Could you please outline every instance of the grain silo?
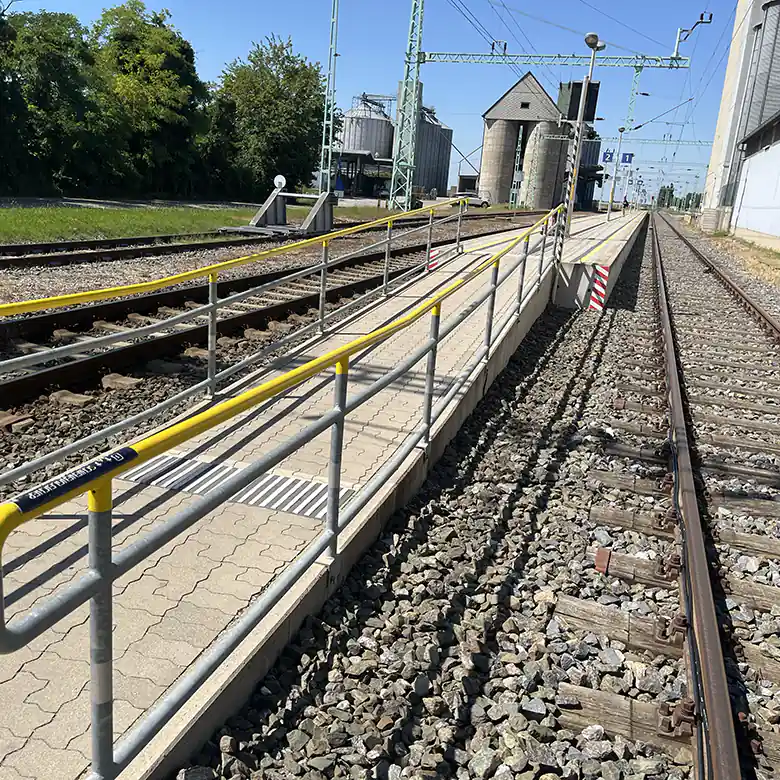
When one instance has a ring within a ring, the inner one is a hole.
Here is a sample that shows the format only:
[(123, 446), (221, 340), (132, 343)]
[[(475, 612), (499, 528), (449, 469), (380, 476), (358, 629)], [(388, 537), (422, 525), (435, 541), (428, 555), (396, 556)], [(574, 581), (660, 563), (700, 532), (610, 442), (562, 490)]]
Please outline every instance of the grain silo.
[(437, 195), (443, 195), (447, 190), (453, 131), (437, 118), (433, 109), (422, 107), (419, 115), (413, 185), (420, 188), (427, 194), (436, 189)]
[(479, 187), (479, 195), (493, 203), (508, 202), (513, 178), (513, 173), (520, 128), (520, 123), (506, 119), (488, 118), (486, 113), (483, 140), (482, 160), (480, 168)]
[(391, 157), (393, 140), (393, 125), (391, 119), (385, 111), (380, 103), (363, 95), (355, 99), (353, 107), (346, 112), (344, 116), (341, 137), (341, 146), (344, 150), (368, 152), (375, 158), (387, 159)]
[(550, 209), (562, 200), (566, 169), (566, 161), (570, 123), (560, 123), (561, 110), (530, 71), (516, 83), (485, 112), (482, 158), (478, 189), (479, 195), (495, 203), (514, 202), (532, 209)]
[(532, 209), (548, 209), (562, 201), (568, 148), (568, 141), (555, 140), (555, 137), (563, 134), (557, 123), (552, 121), (525, 122), (524, 129), (528, 132), (524, 148), (522, 168), (524, 174), (519, 196), (518, 203)]
[[(519, 192), (518, 203), (534, 209), (551, 208), (559, 197), (562, 179), (561, 164), (565, 165), (566, 142), (547, 138), (565, 133), (557, 124), (560, 113), (555, 103), (530, 71), (515, 84), (485, 112), (482, 157), (478, 190), (480, 196), (494, 203), (508, 203), (513, 190)], [(519, 156), (523, 183), (519, 183), (515, 168)]]

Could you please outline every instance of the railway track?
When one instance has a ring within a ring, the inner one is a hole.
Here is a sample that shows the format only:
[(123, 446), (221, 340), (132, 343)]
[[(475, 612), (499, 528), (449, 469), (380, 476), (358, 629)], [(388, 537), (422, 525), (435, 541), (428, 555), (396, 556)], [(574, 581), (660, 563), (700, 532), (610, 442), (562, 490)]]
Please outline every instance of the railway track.
[[(172, 254), (202, 249), (215, 249), (249, 245), (275, 244), (286, 240), (293, 241), (300, 237), (262, 236), (245, 235), (238, 237), (229, 237), (218, 231), (203, 233), (95, 239), (0, 245), (0, 268), (71, 264), (86, 262), (107, 261)], [(472, 213), (464, 215), (464, 219), (474, 221), (539, 215), (544, 212), (511, 211), (499, 213)], [(399, 227), (410, 228), (428, 223), (427, 217), (400, 218), (395, 224)], [(361, 223), (346, 221), (338, 224), (334, 229), (349, 227)]]
[[(181, 321), (174, 320), (169, 327), (147, 334), (139, 330), (181, 316), (209, 302), (209, 286), (203, 285), (165, 289), (159, 292), (0, 321), (0, 350), (4, 361), (0, 366), (0, 390), (6, 407), (25, 403), (54, 387), (80, 389), (95, 385), (105, 373), (120, 371), (153, 360), (177, 355), (187, 348), (195, 348), (190, 355), (199, 355), (198, 346), (207, 343), (209, 318), (206, 313)], [(269, 285), (291, 274), (291, 268), (283, 268), (269, 272), (225, 280), (218, 283), (218, 298), (241, 297), (221, 310), (217, 325), (217, 336), (230, 338), (249, 329), (257, 330), (293, 315), (304, 315), (319, 304), (320, 272), (316, 268), (292, 281), (284, 289), (279, 287), (250, 294), (254, 290)], [(385, 251), (368, 252), (334, 263), (328, 275), (327, 300), (329, 305), (383, 284)], [(390, 281), (422, 263), (428, 245), (420, 243), (391, 250)], [(51, 361), (28, 367), (13, 362), (31, 354), (40, 355), (74, 343), (83, 344), (83, 351), (60, 358), (54, 352)], [(94, 345), (95, 339), (121, 333), (124, 337), (109, 346)], [(469, 232), (469, 237), (493, 234), (494, 230)], [(432, 246), (447, 245), (451, 238), (433, 240)]]
[[(780, 362), (780, 326), (767, 309), (751, 297), (721, 268), (701, 252), (664, 216), (656, 220), (657, 250), (663, 259), (673, 322), (679, 372), (683, 388), (687, 427), (693, 454), (692, 475), (697, 482), (699, 504), (708, 546), (708, 560), (702, 561), (701, 579), (712, 570), (717, 622), (725, 652), (725, 667), (745, 776), (767, 777), (780, 770), (780, 746), (774, 712), (780, 705), (774, 698), (780, 686), (780, 666), (776, 649), (780, 641), (780, 628), (774, 615), (780, 602), (780, 578), (772, 575), (780, 566), (780, 531), (778, 527), (780, 486), (780, 394), (777, 390)], [(719, 644), (715, 626), (710, 626), (712, 651)], [(724, 717), (709, 708), (708, 718)]]
[[(595, 507), (589, 517), (599, 523), (672, 544), (661, 563), (650, 563), (640, 554), (615, 553), (606, 547), (595, 552), (595, 560), (605, 574), (648, 586), (665, 587), (676, 580), (681, 609), (663, 632), (678, 631), (688, 684), (688, 697), (667, 712), (666, 728), (689, 730), (695, 738), (694, 765), (699, 777), (773, 777), (780, 766), (780, 741), (777, 734), (774, 693), (780, 684), (780, 668), (775, 647), (780, 641), (780, 625), (765, 619), (780, 602), (779, 578), (767, 577), (780, 559), (777, 504), (780, 407), (776, 390), (780, 329), (767, 313), (663, 216), (654, 217), (653, 251), (659, 310), (659, 327), (637, 331), (632, 338), (637, 355), (625, 361), (634, 376), (617, 384), (616, 408), (639, 419), (615, 422), (621, 433), (639, 433), (639, 447), (610, 441), (604, 451), (651, 467), (655, 464), (669, 468), (660, 481), (596, 471), (592, 476), (607, 487), (655, 498), (672, 488), (666, 513)], [(671, 453), (651, 444), (665, 437)], [(640, 634), (653, 626), (635, 626)]]
[(769, 780), (780, 770), (780, 445), (780, 385), (776, 331), (761, 315), (761, 306), (725, 283), (662, 217), (654, 218), (646, 241), (639, 240), (602, 316), (548, 309), (486, 399), (465, 424), (417, 498), (400, 513), (319, 616), (307, 621), (241, 712), (204, 746), (194, 764), (219, 770), (238, 761), (270, 778), (301, 770), (329, 777), (458, 778), (551, 778)]

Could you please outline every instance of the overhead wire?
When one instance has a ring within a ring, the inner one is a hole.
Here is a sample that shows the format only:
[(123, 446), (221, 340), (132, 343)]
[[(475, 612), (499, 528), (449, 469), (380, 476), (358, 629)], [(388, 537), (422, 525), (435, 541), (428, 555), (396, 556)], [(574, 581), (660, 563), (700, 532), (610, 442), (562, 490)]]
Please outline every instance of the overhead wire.
[(692, 101), (695, 98), (691, 97), (679, 104), (659, 114), (651, 119), (644, 122), (633, 127), (631, 131), (635, 131), (646, 125), (654, 122), (663, 116), (676, 110), (682, 106)]
[[(521, 47), (521, 51), (526, 52), (523, 45), (515, 34), (511, 27), (498, 10), (495, 3), (489, 2), (490, 7), (516, 42)], [(501, 4), (507, 12), (508, 19), (513, 22), (517, 29), (527, 42), (532, 52), (539, 54), (530, 39), (510, 13), (506, 6), (505, 2), (501, 0)], [(549, 65), (543, 64), (542, 66), (550, 76), (540, 75), (549, 83), (554, 92), (556, 89), (556, 77)]]
[[(509, 13), (522, 15), (548, 25), (574, 34), (583, 36), (587, 34), (586, 32), (569, 27), (537, 15), (526, 12), (513, 6), (507, 6), (504, 0), (500, 0), (502, 5)], [(644, 52), (639, 51), (608, 40), (603, 39), (605, 43), (612, 47), (635, 54), (644, 56)], [(497, 4), (499, 0), (487, 0), (493, 5)]]
[[(473, 13), (468, 7), (464, 0), (446, 0), (460, 15), (464, 17), (483, 39), (492, 46), (496, 39), (479, 19)], [(512, 63), (507, 64), (519, 79), (523, 75), (518, 66)]]
[[(685, 129), (689, 122), (691, 122), (691, 131), (695, 141), (695, 128), (692, 122), (693, 112), (696, 104), (689, 106), (685, 113), (683, 122), (672, 155), (672, 161), (676, 158)], [(730, 14), (713, 49), (713, 53), (702, 71), (702, 76), (699, 81), (699, 85), (714, 55), (718, 48), (723, 37), (729, 26), (731, 18)], [(679, 94), (679, 100), (682, 100), (683, 95), (687, 86), (691, 95), (693, 92), (691, 69), (689, 68)], [(694, 42), (693, 50), (691, 54), (691, 60), (694, 61), (695, 55), (701, 36), (697, 36)], [(677, 120), (677, 111), (675, 111), (674, 119)], [(664, 150), (664, 157), (666, 154), (666, 144)], [(736, 13), (736, 5), (732, 12)]]
[(724, 49), (719, 59), (714, 68), (710, 69), (710, 74), (706, 83), (700, 92), (695, 105), (692, 108), (693, 111), (707, 90), (715, 74), (726, 56), (729, 52), (732, 44), (750, 12), (753, 9), (749, 6), (735, 29), (730, 41)]
[[(690, 121), (693, 125), (693, 117), (697, 108), (708, 89), (715, 75), (719, 70), (723, 61), (728, 54), (733, 43), (752, 9), (752, 4), (748, 5), (739, 23), (735, 26), (730, 39), (722, 51), (717, 63), (712, 67), (710, 66), (718, 52), (721, 43), (728, 30), (732, 20), (736, 21), (738, 2), (736, 2), (725, 24), (699, 79), (695, 91), (695, 100), (686, 114), (686, 124)], [(674, 153), (676, 155), (682, 136), (681, 132)], [(709, 73), (706, 83), (702, 87), (703, 78)]]
[[(516, 20), (511, 14), (506, 4), (505, 0), (500, 0), (502, 6), (505, 11), (508, 18), (526, 40), (532, 52), (538, 54), (538, 51), (531, 40)], [(551, 68), (551, 67), (545, 64), (544, 67), (548, 72), (552, 80), (550, 83), (554, 91), (556, 87), (556, 81), (560, 82), (560, 79), (556, 77)]]
[(578, 0), (580, 2), (598, 13), (637, 35), (646, 39), (651, 42), (663, 47), (666, 45), (621, 21), (611, 14), (603, 11), (586, 0)]

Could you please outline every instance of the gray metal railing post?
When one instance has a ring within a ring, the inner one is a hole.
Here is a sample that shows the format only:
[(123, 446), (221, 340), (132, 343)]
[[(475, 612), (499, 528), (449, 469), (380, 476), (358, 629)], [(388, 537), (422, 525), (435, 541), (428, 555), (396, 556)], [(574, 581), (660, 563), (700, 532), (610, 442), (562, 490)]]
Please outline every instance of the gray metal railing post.
[(92, 771), (103, 780), (115, 780), (115, 768), (113, 750), (113, 661), (112, 640), (113, 623), (112, 612), (112, 489), (110, 479), (99, 483), (88, 495), (89, 567), (101, 580), (97, 591), (90, 601), (90, 674)]
[(218, 286), (217, 282), (218, 276), (218, 272), (209, 273), (209, 303), (212, 308), (209, 313), (208, 332), (208, 361), (207, 368), (208, 386), (207, 395), (214, 397), (216, 390), (216, 370), (217, 332), (217, 320)]
[(431, 273), (431, 257), (432, 239), (433, 223), (434, 211), (432, 208), (429, 212), (429, 219), (427, 235), (426, 260), (426, 273)]
[(322, 242), (322, 261), (320, 283), (319, 308), (319, 325), (320, 333), (325, 333), (326, 296), (327, 292), (327, 270), (329, 255), (328, 241)]
[(522, 260), (519, 270), (518, 293), (518, 297), (517, 301), (518, 305), (518, 316), (519, 314), (523, 299), (524, 287), (524, 283), (530, 240), (530, 235), (525, 238), (523, 243), (522, 256), (521, 254)]
[(542, 278), (543, 266), (547, 235), (549, 228), (549, 220), (547, 220), (543, 223), (542, 238), (540, 249), (538, 268), (538, 273), (537, 286), (540, 287)]
[(387, 226), (387, 235), (385, 251), (383, 278), (383, 294), (387, 297), (388, 291), (391, 252), (392, 232), (392, 220), (389, 220)]
[(499, 272), (500, 260), (496, 259), (492, 266), (490, 286), (490, 295), (488, 299), (488, 303), (485, 334), (484, 339), (485, 351), (484, 362), (488, 362), (492, 340), (493, 320), (498, 279)]
[(430, 338), (435, 342), (427, 357), (426, 374), (423, 409), (424, 441), (426, 445), (429, 444), (432, 413), (437, 352), (440, 325), (441, 303), (436, 303), (432, 310), (430, 328)]
[(343, 357), (336, 365), (334, 393), (334, 408), (340, 412), (338, 419), (332, 424), (328, 473), (327, 516), (327, 527), (334, 535), (329, 547), (329, 557), (335, 561), (338, 551), (339, 503), (345, 417), (348, 377), (349, 357)]
[(564, 225), (565, 221), (559, 209), (559, 211), (554, 215), (556, 220), (554, 227), (555, 227), (554, 236), (554, 263), (559, 267), (562, 261), (565, 242), (565, 232)]
[(459, 204), (459, 210), (457, 223), (456, 242), (456, 254), (459, 254), (461, 250), (461, 236), (462, 220), (464, 207), (464, 203), (462, 200)]

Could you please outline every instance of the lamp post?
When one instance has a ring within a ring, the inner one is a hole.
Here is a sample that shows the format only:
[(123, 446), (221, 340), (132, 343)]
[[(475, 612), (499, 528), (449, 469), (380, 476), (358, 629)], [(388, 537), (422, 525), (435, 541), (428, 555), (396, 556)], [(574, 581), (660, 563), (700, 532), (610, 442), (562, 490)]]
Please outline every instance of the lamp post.
[(596, 53), (605, 49), (606, 45), (596, 33), (588, 33), (585, 37), (585, 43), (591, 50), (591, 59), (588, 73), (583, 83), (579, 106), (577, 122), (575, 129), (575, 136), (570, 186), (567, 195), (564, 234), (567, 238), (570, 234), (572, 214), (573, 213), (579, 167), (582, 149), (582, 138), (584, 126), (584, 117), (588, 90), (595, 65)]
[(626, 128), (621, 126), (619, 129), (619, 137), (616, 155), (614, 160), (612, 180), (607, 213), (606, 220), (609, 221), (614, 200), (617, 174), (621, 150), (623, 133), (625, 132)]

